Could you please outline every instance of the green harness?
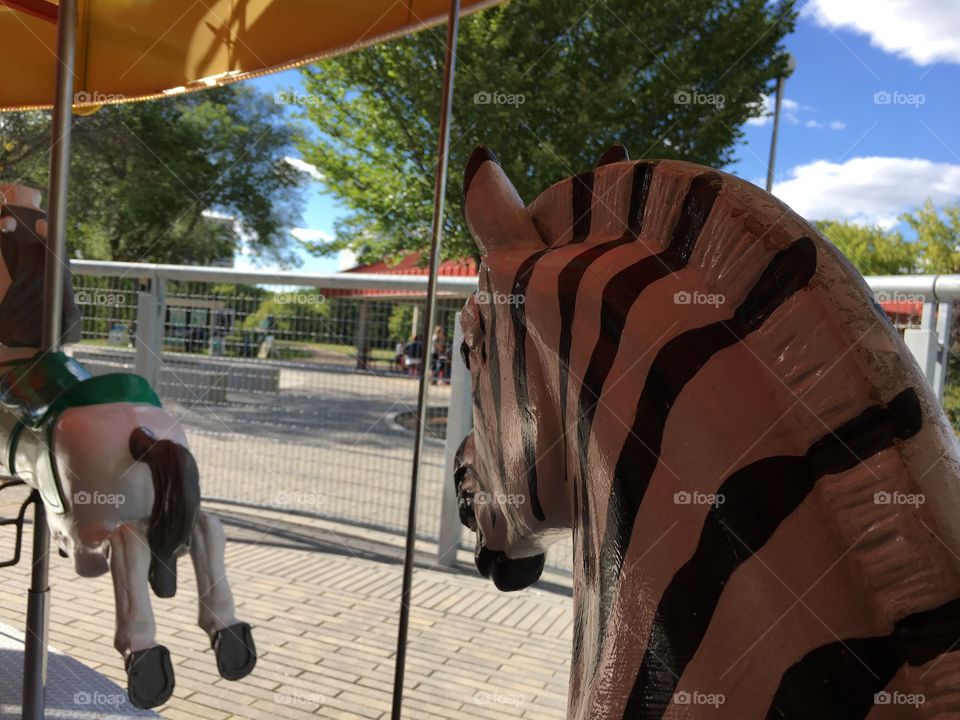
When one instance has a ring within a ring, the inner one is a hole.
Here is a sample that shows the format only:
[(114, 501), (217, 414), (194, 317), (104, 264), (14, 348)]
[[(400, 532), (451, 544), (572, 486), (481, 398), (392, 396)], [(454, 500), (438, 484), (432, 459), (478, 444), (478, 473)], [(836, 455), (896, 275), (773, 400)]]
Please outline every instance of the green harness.
[(159, 399), (144, 377), (128, 373), (116, 373), (94, 376), (77, 361), (61, 352), (41, 352), (31, 357), (9, 361), (0, 365), (0, 401), (8, 411), (18, 416), (18, 421), (6, 442), (9, 474), (17, 475), (15, 461), (18, 444), (24, 432), (31, 432), (38, 436), (45, 435), (49, 468), (38, 468), (36, 482), (48, 509), (63, 514), (67, 506), (54, 454), (54, 428), (60, 415), (69, 408), (120, 402), (162, 406)]

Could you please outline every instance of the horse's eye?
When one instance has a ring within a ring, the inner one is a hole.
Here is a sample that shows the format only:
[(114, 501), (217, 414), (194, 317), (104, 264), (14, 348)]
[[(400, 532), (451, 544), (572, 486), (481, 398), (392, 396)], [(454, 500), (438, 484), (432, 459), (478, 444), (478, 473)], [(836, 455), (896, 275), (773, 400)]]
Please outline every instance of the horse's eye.
[(465, 341), (460, 344), (460, 354), (463, 361), (468, 371), (470, 370), (470, 366), (469, 355), (470, 349)]

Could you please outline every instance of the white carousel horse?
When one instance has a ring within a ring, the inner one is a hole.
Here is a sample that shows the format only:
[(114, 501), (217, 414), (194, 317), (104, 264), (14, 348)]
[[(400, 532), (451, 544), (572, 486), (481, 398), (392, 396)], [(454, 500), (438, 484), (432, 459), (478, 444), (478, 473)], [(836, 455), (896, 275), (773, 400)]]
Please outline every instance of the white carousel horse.
[[(111, 572), (116, 596), (116, 629), (114, 646), (124, 656), (130, 701), (139, 708), (159, 706), (171, 696), (175, 682), (169, 651), (155, 641), (155, 626), (148, 586), (161, 598), (175, 594), (177, 557), (189, 550), (196, 574), (199, 598), (199, 625), (210, 637), (221, 676), (232, 681), (250, 674), (257, 660), (249, 624), (236, 620), (234, 603), (224, 570), (225, 535), (219, 520), (199, 510), (198, 471), (179, 422), (163, 410), (145, 379), (127, 373), (94, 377), (66, 354), (38, 351), (42, 294), (36, 294), (37, 274), (41, 285), (46, 225), (39, 207), (40, 193), (18, 186), (0, 186), (0, 357), (0, 467), (41, 493), (54, 542), (64, 556), (71, 557), (78, 575), (89, 577)], [(68, 278), (65, 290), (65, 340), (78, 339), (79, 323)]]

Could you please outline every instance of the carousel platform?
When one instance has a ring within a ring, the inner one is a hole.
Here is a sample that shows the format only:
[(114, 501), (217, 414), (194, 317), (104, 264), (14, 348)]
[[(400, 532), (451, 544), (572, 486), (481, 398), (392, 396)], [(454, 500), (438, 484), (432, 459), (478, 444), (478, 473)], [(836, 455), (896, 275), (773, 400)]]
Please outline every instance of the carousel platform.
[[(123, 720), (127, 718), (160, 718), (158, 714), (133, 708), (129, 703), (124, 688), (85, 664), (56, 649), (50, 647), (48, 659), (48, 680), (46, 717), (54, 719), (85, 720)], [(21, 717), (21, 692), (23, 673), (24, 632), (0, 622), (0, 719), (9, 720)]]
[[(311, 718), (382, 720), (390, 717), (397, 615), (402, 573), (403, 537), (338, 523), (293, 518), (282, 513), (211, 503), (204, 505), (222, 519), (227, 533), (226, 562), (240, 617), (252, 624), (260, 661), (251, 676), (237, 683), (220, 679), (207, 638), (195, 624), (197, 608), (194, 575), (187, 559), (181, 560), (179, 592), (169, 600), (154, 599), (158, 641), (170, 648), (177, 677), (173, 699), (156, 709), (160, 717), (178, 720), (304, 720)], [(475, 573), (470, 553), (463, 552), (459, 570), (435, 567), (432, 546), (421, 542), (415, 569), (404, 705), (404, 720), (448, 720), (457, 716), (489, 720), (563, 720), (565, 711), (572, 624), (569, 576), (547, 576), (533, 589), (504, 595)], [(114, 599), (110, 577), (82, 578), (74, 576), (71, 562), (52, 556), (50, 642), (60, 652), (50, 654), (50, 718), (137, 718), (129, 704), (112, 707), (79, 707), (74, 700), (77, 692), (122, 694), (126, 682), (121, 659), (112, 646)], [(30, 562), (27, 555), (18, 566), (0, 571), (0, 622), (8, 626), (0, 656), (0, 700), (11, 718), (19, 715), (22, 648), (16, 641), (23, 629)], [(9, 516), (8, 507), (0, 501), (0, 516)], [(0, 532), (0, 556), (7, 547)]]

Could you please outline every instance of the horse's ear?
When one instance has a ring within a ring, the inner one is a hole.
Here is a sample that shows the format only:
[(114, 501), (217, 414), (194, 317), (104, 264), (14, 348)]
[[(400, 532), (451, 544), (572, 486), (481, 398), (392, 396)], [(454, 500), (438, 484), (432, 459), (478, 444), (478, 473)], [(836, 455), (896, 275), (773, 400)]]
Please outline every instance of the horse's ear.
[(618, 162), (624, 162), (629, 160), (628, 150), (621, 144), (617, 143), (608, 148), (601, 156), (597, 162), (595, 167), (599, 167)]
[(466, 166), (464, 181), (464, 206), (467, 223), (483, 257), (506, 247), (528, 247), (532, 249), (541, 249), (545, 246), (522, 200), (493, 153), (482, 144), (475, 149)]

